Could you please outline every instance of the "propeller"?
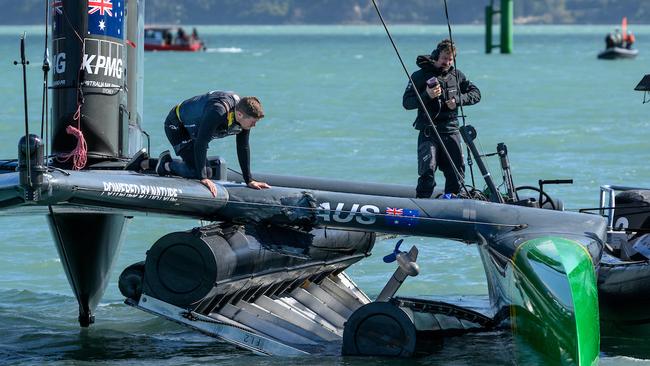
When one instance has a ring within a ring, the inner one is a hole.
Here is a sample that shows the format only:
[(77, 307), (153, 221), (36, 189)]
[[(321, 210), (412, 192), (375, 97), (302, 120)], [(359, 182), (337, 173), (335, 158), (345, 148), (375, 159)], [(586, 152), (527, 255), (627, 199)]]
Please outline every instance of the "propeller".
[(397, 260), (397, 255), (401, 252), (399, 249), (404, 239), (400, 239), (396, 244), (394, 249), (393, 252), (383, 257), (383, 261), (386, 263), (391, 263)]

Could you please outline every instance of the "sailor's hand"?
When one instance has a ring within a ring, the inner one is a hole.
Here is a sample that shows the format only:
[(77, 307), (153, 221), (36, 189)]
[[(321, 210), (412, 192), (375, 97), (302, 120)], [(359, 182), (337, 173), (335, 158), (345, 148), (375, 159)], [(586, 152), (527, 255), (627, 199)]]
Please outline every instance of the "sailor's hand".
[(449, 109), (452, 110), (456, 109), (457, 105), (455, 99), (456, 98), (452, 98), (452, 99), (446, 101), (446, 104)]
[(427, 86), (426, 91), (429, 96), (431, 99), (435, 99), (439, 97), (442, 93), (442, 90), (440, 85), (439, 84), (432, 88), (431, 88)]
[(213, 197), (216, 197), (217, 195), (217, 190), (216, 186), (212, 180), (205, 178), (206, 179), (202, 179), (200, 182), (207, 187), (210, 191)]
[(248, 187), (259, 190), (262, 189), (267, 189), (271, 188), (271, 186), (264, 182), (260, 182), (252, 180), (248, 183), (247, 184)]

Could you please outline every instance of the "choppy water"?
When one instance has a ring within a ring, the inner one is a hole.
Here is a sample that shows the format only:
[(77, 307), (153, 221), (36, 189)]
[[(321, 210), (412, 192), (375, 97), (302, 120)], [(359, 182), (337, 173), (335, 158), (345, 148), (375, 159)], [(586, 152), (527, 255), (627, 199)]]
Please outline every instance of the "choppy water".
[[(380, 26), (346, 27), (199, 27), (210, 51), (203, 53), (146, 53), (144, 128), (151, 134), (153, 153), (169, 148), (162, 132), (162, 121), (170, 107), (181, 99), (213, 89), (235, 90), (243, 95), (259, 95), (268, 115), (252, 134), (252, 171), (413, 185), (416, 179), (415, 132), (411, 127), (414, 112), (401, 109), (401, 97), (407, 80)], [(463, 26), (454, 28), (454, 37), (459, 47), (458, 67), (482, 90), (482, 103), (465, 109), (468, 123), (477, 127), (484, 152), (493, 152), (498, 142), (507, 142), (516, 185), (536, 185), (537, 179), (574, 178), (575, 185), (549, 188), (552, 194), (563, 198), (568, 208), (595, 207), (600, 183), (650, 186), (648, 139), (650, 105), (642, 105), (643, 94), (632, 89), (648, 70), (650, 55), (650, 26), (635, 26), (640, 57), (630, 61), (600, 61), (595, 58), (610, 27), (516, 27), (514, 55), (484, 54), (482, 26)], [(313, 359), (280, 359), (256, 357), (123, 305), (116, 281), (124, 266), (143, 259), (148, 247), (163, 234), (196, 226), (196, 221), (147, 218), (133, 220), (105, 296), (96, 313), (97, 321), (88, 331), (77, 328), (77, 307), (43, 217), (4, 217), (0, 255), (0, 359), (7, 364), (143, 365), (256, 364), (279, 365), (313, 363)], [(23, 111), (20, 69), (10, 63), (18, 57), (18, 34), (27, 29), (28, 37), (30, 122), (32, 131), (40, 129), (41, 63), (43, 51), (42, 27), (0, 27), (0, 158), (15, 158), (17, 141), (23, 132)], [(432, 295), (481, 301), (488, 291), (476, 248), (453, 242), (409, 237), (404, 243), (420, 247), (421, 276), (408, 280), (399, 293), (403, 295)], [(497, 333), (449, 340), (441, 351), (422, 360), (397, 361), (404, 364), (511, 364), (510, 335)], [(446, 27), (395, 26), (394, 37), (411, 72), (415, 70), (415, 55), (428, 53), (446, 33)], [(394, 268), (380, 261), (397, 239), (378, 242), (373, 256), (347, 271), (370, 296), (377, 295)], [(600, 359), (603, 365), (644, 363), (650, 348), (641, 341), (609, 339)], [(319, 365), (394, 365), (394, 360), (346, 358), (318, 358)], [(236, 162), (233, 138), (212, 143), (211, 152)], [(641, 350), (634, 359), (617, 355), (627, 348)], [(500, 177), (497, 160), (490, 162), (493, 176)]]

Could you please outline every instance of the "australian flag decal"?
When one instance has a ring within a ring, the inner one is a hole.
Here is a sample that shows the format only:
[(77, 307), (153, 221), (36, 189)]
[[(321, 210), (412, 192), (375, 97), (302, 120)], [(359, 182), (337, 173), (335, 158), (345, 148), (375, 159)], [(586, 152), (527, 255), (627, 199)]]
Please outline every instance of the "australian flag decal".
[(88, 0), (88, 34), (97, 35), (102, 35), (122, 39), (124, 38), (124, 29), (123, 25), (124, 15), (124, 0)]
[(386, 210), (385, 221), (387, 225), (401, 226), (406, 227), (411, 227), (415, 226), (418, 222), (419, 212), (418, 210), (414, 210), (399, 208), (393, 208), (387, 207)]

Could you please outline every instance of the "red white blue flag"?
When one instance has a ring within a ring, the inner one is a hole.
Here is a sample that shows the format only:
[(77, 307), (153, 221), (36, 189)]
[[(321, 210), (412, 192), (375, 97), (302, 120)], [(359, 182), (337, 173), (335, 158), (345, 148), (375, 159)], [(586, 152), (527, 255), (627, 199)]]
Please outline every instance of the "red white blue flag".
[(56, 38), (61, 32), (63, 16), (64, 9), (63, 0), (54, 0), (50, 2), (52, 9), (51, 15), (52, 13), (52, 32), (55, 37)]
[(399, 208), (395, 208), (387, 207), (385, 213), (385, 224), (390, 225), (412, 227), (418, 223), (419, 211), (415, 210)]
[(102, 35), (122, 39), (124, 38), (124, 0), (88, 0), (88, 34), (97, 35)]
[(88, 13), (93, 14), (97, 12), (101, 15), (105, 15), (112, 16), (113, 5), (110, 0), (89, 0), (88, 3), (89, 9)]
[(386, 214), (388, 215), (399, 216), (403, 215), (403, 209), (399, 208), (387, 208), (386, 210)]
[(63, 14), (63, 2), (60, 0), (56, 0), (52, 2), (51, 5), (55, 14)]

